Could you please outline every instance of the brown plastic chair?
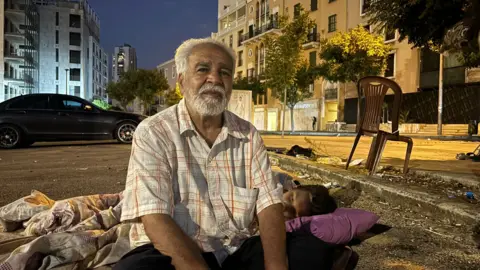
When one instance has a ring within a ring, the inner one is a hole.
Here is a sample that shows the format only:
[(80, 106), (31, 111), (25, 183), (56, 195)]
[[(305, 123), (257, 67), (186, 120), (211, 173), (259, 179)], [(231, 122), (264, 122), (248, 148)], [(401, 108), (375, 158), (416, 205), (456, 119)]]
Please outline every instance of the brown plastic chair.
[[(410, 157), (413, 147), (413, 140), (409, 137), (401, 136), (398, 129), (399, 123), (399, 114), (402, 95), (402, 91), (399, 85), (395, 82), (386, 78), (377, 76), (368, 76), (359, 80), (357, 84), (358, 94), (359, 98), (364, 97), (365, 101), (364, 113), (358, 125), (358, 133), (355, 139), (354, 144), (346, 165), (347, 171), (360, 138), (364, 135), (374, 137), (367, 161), (366, 168), (370, 170), (370, 175), (374, 174), (380, 161), (385, 145), (387, 141), (401, 141), (407, 143), (407, 149), (403, 173), (408, 174), (408, 166)], [(382, 107), (386, 93), (390, 88), (394, 93), (393, 111), (391, 115), (392, 119), (392, 133), (379, 130), (382, 113)]]

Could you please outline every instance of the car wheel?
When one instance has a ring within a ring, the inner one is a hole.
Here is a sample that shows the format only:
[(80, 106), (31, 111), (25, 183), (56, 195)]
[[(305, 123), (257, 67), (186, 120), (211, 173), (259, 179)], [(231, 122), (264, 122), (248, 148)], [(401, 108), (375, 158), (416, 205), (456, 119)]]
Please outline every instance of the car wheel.
[(128, 121), (124, 121), (126, 122), (121, 122), (117, 127), (115, 131), (115, 136), (118, 142), (126, 144), (128, 144), (132, 143), (133, 138), (137, 125), (136, 123)]
[(0, 148), (3, 149), (11, 149), (19, 147), (21, 144), (22, 137), (22, 133), (20, 129), (17, 127), (13, 125), (0, 125)]

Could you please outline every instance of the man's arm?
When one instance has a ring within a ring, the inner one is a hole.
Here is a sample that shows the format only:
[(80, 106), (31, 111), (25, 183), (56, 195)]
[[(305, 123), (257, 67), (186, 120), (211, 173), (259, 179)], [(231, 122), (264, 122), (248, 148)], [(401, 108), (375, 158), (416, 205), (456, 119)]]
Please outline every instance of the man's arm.
[(172, 263), (176, 269), (209, 269), (201, 254), (202, 253), (197, 244), (192, 241), (180, 228), (169, 215), (161, 214), (152, 214), (141, 217), (147, 234), (155, 248), (163, 254), (172, 257)]
[(260, 231), (260, 235), (264, 252), (265, 269), (270, 270), (287, 270), (288, 266), (286, 252), (286, 233), (285, 224), (283, 216), (283, 204), (275, 204), (266, 208), (258, 214)]
[(270, 270), (288, 270), (288, 265), (286, 251), (286, 234), (283, 211), (282, 198), (284, 188), (273, 179), (270, 163), (263, 141), (258, 132), (254, 132), (253, 143), (254, 154), (252, 164), (252, 175), (255, 188), (259, 188), (259, 196), (257, 202), (257, 209), (260, 231), (260, 235), (264, 252), (265, 269)]
[(121, 221), (134, 220), (140, 218), (148, 238), (161, 253), (172, 258), (172, 264), (178, 269), (208, 269), (198, 246), (185, 234), (172, 218), (174, 203), (171, 167), (167, 155), (168, 148), (161, 138), (162, 132), (142, 122), (137, 129), (133, 139), (123, 203)]

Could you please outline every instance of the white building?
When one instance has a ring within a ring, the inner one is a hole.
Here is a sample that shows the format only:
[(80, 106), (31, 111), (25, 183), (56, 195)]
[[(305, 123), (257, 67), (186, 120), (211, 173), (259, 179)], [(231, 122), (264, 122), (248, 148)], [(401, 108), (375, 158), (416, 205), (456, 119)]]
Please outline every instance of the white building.
[(115, 47), (113, 56), (112, 61), (112, 81), (117, 83), (122, 73), (127, 71), (131, 69), (136, 70), (137, 68), (137, 61), (136, 50), (128, 44), (125, 44), (122, 46)]
[(0, 4), (0, 19), (3, 24), (0, 28), (0, 48), (4, 49), (0, 54), (0, 85), (4, 85), (0, 91), (0, 102), (24, 94), (34, 93), (38, 92), (39, 74), (38, 70), (39, 54), (39, 15), (37, 10), (37, 6), (33, 4), (32, 0), (3, 0)]
[(65, 93), (90, 100), (96, 95), (106, 97), (106, 87), (108, 75), (106, 66), (107, 57), (103, 49), (99, 46), (100, 34), (100, 22), (98, 17), (86, 0), (36, 0), (41, 20), (40, 27), (40, 75), (39, 92), (44, 93)]

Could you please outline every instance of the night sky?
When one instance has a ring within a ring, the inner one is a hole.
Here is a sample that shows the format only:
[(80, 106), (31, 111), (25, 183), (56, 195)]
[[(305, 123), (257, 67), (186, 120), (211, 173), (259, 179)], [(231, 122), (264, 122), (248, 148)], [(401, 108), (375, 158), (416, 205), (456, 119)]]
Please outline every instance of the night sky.
[(189, 38), (208, 37), (217, 30), (217, 0), (89, 0), (89, 3), (99, 16), (101, 24), (101, 45), (111, 56), (114, 47), (127, 43), (137, 49), (138, 67), (149, 69), (154, 68), (159, 64), (173, 58), (175, 49), (179, 46), (181, 42)]

